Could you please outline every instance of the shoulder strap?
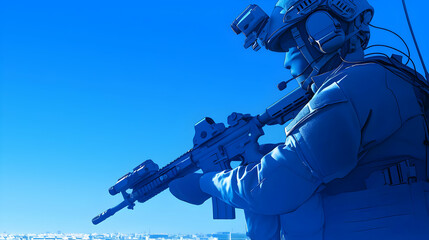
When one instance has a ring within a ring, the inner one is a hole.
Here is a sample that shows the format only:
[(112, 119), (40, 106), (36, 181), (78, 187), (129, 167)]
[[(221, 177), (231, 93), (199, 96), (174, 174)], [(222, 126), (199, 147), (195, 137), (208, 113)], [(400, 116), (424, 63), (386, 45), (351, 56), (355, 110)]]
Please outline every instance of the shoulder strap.
[(429, 96), (429, 84), (427, 79), (426, 79), (419, 73), (415, 70), (409, 67), (402, 63), (402, 57), (398, 55), (392, 54), (391, 58), (380, 56), (366, 58), (363, 62), (372, 62), (377, 63), (381, 65), (396, 75), (397, 75), (403, 79), (408, 82), (421, 91), (426, 95)]

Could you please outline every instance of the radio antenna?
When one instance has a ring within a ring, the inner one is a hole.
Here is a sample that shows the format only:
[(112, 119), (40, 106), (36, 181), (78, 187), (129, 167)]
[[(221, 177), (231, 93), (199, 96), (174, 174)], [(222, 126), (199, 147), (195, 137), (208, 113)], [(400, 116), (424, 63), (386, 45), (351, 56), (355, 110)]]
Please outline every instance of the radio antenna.
[(402, 2), (403, 6), (407, 21), (412, 37), (418, 54), (423, 68), (425, 73), (426, 81), (429, 81), (429, 74), (426, 68), (426, 66), (425, 64), (416, 40), (414, 32), (412, 28), (412, 27), (408, 13), (406, 5), (405, 0), (402, 0)]

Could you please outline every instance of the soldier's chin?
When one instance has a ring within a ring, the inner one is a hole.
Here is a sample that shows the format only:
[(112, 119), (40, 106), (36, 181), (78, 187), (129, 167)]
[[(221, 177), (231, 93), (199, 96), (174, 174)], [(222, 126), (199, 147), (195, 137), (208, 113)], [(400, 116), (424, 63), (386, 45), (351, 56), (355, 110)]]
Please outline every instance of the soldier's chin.
[(290, 73), (292, 76), (292, 77), (296, 79), (301, 77), (299, 73), (298, 73), (292, 69), (291, 68)]
[(292, 77), (295, 78), (296, 78), (298, 74), (297, 74), (295, 70), (291, 68), (290, 70), (289, 68), (289, 71)]

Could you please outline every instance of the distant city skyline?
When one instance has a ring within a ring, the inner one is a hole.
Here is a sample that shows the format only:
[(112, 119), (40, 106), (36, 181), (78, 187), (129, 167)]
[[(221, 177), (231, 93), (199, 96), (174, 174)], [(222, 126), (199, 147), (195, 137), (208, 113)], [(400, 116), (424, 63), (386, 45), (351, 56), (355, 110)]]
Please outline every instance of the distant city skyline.
[(246, 234), (242, 233), (218, 232), (219, 233), (201, 234), (175, 234), (153, 233), (152, 234), (146, 233), (135, 233), (131, 234), (113, 233), (94, 233), (90, 234), (80, 233), (54, 233), (32, 234), (10, 234), (0, 233), (0, 240), (243, 240), (247, 239)]

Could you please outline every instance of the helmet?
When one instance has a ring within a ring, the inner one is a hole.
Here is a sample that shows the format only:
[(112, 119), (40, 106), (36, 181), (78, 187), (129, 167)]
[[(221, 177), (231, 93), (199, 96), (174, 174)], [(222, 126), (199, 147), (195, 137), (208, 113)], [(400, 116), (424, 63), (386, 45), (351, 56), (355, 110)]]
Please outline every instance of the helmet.
[[(345, 55), (356, 51), (360, 47), (364, 48), (369, 40), (369, 25), (374, 13), (373, 7), (365, 0), (278, 0), (276, 5), (270, 17), (260, 8), (256, 5), (250, 5), (231, 25), (233, 30), (238, 34), (243, 33), (246, 37), (245, 48), (251, 47), (257, 51), (260, 47), (258, 41), (269, 50), (277, 52), (286, 52), (292, 47), (297, 47), (309, 65), (304, 72), (299, 74), (300, 78), (295, 77), (302, 89), (315, 91), (312, 77), (335, 65), (335, 54)], [(307, 75), (302, 75), (307, 70), (312, 72)], [(345, 45), (349, 39), (349, 44)]]
[[(249, 6), (234, 22), (232, 25), (233, 30), (238, 34), (242, 32), (247, 36), (245, 47), (251, 46), (253, 42), (253, 49), (258, 50), (257, 38), (268, 50), (279, 52), (285, 51), (280, 44), (280, 38), (286, 31), (291, 30), (299, 22), (306, 20), (306, 28), (309, 36), (309, 40), (317, 44), (321, 51), (324, 53), (330, 52), (339, 48), (343, 45), (346, 38), (340, 23), (337, 18), (347, 22), (354, 22), (359, 16), (359, 25), (355, 27), (359, 28), (362, 22), (369, 23), (373, 17), (374, 11), (373, 7), (365, 0), (279, 0), (276, 5), (270, 17), (260, 17), (265, 14), (258, 6), (254, 5)], [(250, 18), (253, 24), (247, 24)]]
[[(344, 34), (341, 30), (341, 26), (335, 18), (337, 17), (347, 22), (352, 22), (359, 16), (364, 16), (367, 23), (371, 21), (374, 11), (373, 7), (365, 0), (279, 0), (270, 18), (271, 21), (266, 33), (266, 48), (275, 51), (284, 51), (280, 46), (279, 41), (279, 37), (297, 23), (307, 19), (306, 26), (309, 35), (310, 41), (324, 40), (326, 45), (331, 45), (328, 49), (332, 49), (333, 45), (339, 45), (328, 41), (333, 40), (337, 34), (336, 43)], [(323, 51), (322, 43), (318, 42), (319, 48)], [(329, 14), (333, 14), (335, 17), (333, 17)], [(323, 12), (318, 10), (325, 10)]]

